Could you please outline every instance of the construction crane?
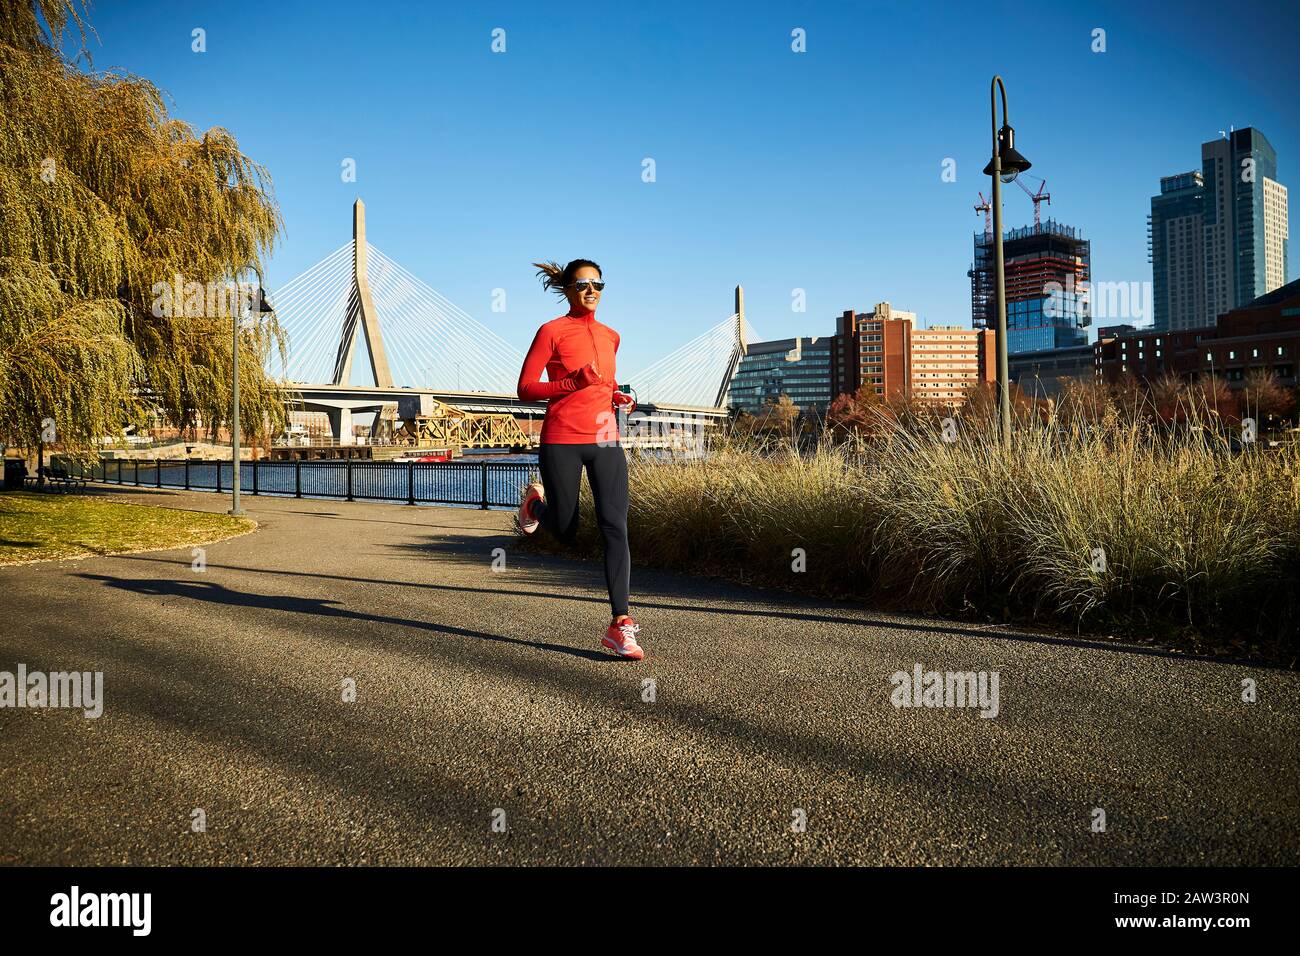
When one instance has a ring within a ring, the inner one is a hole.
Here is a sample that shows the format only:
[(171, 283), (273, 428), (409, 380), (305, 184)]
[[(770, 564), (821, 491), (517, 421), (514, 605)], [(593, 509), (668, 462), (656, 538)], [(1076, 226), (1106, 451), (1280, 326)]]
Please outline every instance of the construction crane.
[[(1040, 203), (1046, 201), (1050, 206), (1051, 196), (1046, 191), (1046, 181), (1037, 177), (1028, 177), (1023, 174), (1016, 178), (1016, 182), (1020, 187), (1030, 198), (1033, 203), (1034, 211), (1034, 231), (1039, 233), (1041, 226)], [(1031, 192), (1024, 182), (1025, 178), (1038, 179), (1039, 185), (1037, 192)]]
[(980, 191), (979, 195), (980, 203), (974, 206), (974, 210), (978, 216), (979, 212), (983, 212), (985, 220), (985, 228), (984, 233), (986, 238), (991, 237), (992, 233), (991, 214), (991, 206)]

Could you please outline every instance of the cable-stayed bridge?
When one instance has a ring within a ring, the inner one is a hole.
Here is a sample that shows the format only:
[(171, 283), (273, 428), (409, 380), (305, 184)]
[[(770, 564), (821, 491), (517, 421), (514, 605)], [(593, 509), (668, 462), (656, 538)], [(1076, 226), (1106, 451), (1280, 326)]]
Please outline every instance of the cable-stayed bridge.
[[(430, 404), (422, 395), (471, 413), (509, 413), (521, 419), (541, 419), (546, 404), (519, 401), (515, 390), (524, 353), (365, 240), (364, 204), (358, 198), (353, 209), (353, 239), (275, 291), (270, 297), (288, 344), (284, 362), (274, 355), (267, 372), (283, 384), (290, 406), (328, 414), (334, 439), (341, 444), (351, 444), (352, 415), (373, 413), (380, 419), (412, 419)], [(725, 416), (729, 380), (754, 333), (744, 318), (743, 289), (736, 287), (734, 313), (638, 373), (618, 377), (635, 388), (639, 407), (626, 421), (625, 439), (676, 427), (695, 429)]]

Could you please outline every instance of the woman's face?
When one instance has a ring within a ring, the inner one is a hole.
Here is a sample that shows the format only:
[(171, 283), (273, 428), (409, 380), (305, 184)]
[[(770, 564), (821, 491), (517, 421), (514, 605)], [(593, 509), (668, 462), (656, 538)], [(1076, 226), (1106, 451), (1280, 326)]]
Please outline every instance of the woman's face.
[(578, 310), (595, 311), (600, 300), (601, 292), (592, 285), (584, 284), (584, 280), (601, 282), (601, 275), (598, 269), (590, 266), (582, 266), (577, 270), (571, 283), (564, 291), (571, 308)]

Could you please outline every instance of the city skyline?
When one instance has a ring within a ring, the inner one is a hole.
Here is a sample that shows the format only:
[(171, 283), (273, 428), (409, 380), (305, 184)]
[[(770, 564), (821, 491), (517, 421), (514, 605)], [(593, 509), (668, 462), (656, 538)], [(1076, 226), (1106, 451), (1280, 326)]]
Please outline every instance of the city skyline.
[(1248, 303), (1286, 284), (1288, 257), (1288, 189), (1277, 177), (1277, 154), (1262, 130), (1247, 127), (1201, 145), (1202, 167), (1161, 178), (1159, 195), (1152, 196), (1149, 223), (1156, 329), (1177, 330), (1212, 326), (1220, 314)]
[[(625, 333), (620, 366), (637, 369), (728, 314), (733, 285), (746, 285), (751, 319), (764, 340), (797, 335), (884, 299), (917, 313), (921, 325), (969, 324), (969, 243), (983, 223), (975, 211), (988, 152), (987, 85), (993, 71), (1006, 76), (1018, 142), (1054, 196), (1045, 214), (1078, 226), (1092, 240), (1094, 281), (1149, 282), (1144, 218), (1161, 176), (1189, 167), (1188, 152), (1223, 129), (1252, 125), (1266, 131), (1279, 155), (1279, 179), (1288, 183), (1300, 140), (1280, 75), (1292, 69), (1283, 41), (1256, 16), (1219, 29), (1210, 4), (1189, 4), (1155, 26), (1119, 5), (1092, 12), (1039, 11), (1031, 21), (1015, 7), (995, 6), (990, 19), (959, 11), (935, 17), (888, 7), (749, 5), (741, 19), (729, 7), (602, 11), (597, 21), (561, 12), (547, 19), (519, 4), (484, 14), (456, 8), (403, 10), (400, 34), (390, 29), (398, 13), (378, 13), (335, 30), (344, 6), (323, 3), (263, 25), (250, 5), (187, 9), (145, 3), (96, 9), (95, 67), (138, 71), (170, 95), (176, 114), (199, 127), (226, 125), (273, 176), (287, 228), (267, 271), (273, 290), (346, 241), (349, 207), (357, 195), (367, 200), (373, 243), (519, 348), (559, 306), (537, 284), (527, 263), (542, 258), (594, 257), (610, 279), (603, 313)], [(1090, 95), (1061, 123), (1064, 70), (1086, 84)], [(1004, 201), (1008, 229), (1032, 222), (1032, 204), (1016, 189)], [(899, 70), (855, 70), (882, 52)], [(494, 28), (504, 29), (505, 53), (491, 53)], [(508, 292), (506, 312), (491, 311), (496, 289)], [(656, 182), (642, 183), (644, 159), (655, 160)], [(341, 181), (342, 163), (355, 161), (356, 182)], [(806, 53), (792, 51), (796, 29), (806, 31)], [(204, 29), (205, 52), (192, 51), (194, 29)], [(955, 161), (955, 181), (944, 181), (945, 160)], [(556, 62), (580, 62), (579, 72), (555, 68)], [(807, 312), (791, 309), (800, 288)]]

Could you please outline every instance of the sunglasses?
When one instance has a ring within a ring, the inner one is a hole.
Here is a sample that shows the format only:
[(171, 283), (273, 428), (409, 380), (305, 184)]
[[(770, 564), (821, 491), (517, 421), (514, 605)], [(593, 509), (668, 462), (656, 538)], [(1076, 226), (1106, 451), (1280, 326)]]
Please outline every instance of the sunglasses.
[(605, 282), (602, 280), (580, 279), (573, 282), (573, 288), (580, 292), (585, 292), (592, 287), (595, 291), (600, 292), (605, 288)]

